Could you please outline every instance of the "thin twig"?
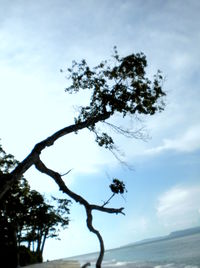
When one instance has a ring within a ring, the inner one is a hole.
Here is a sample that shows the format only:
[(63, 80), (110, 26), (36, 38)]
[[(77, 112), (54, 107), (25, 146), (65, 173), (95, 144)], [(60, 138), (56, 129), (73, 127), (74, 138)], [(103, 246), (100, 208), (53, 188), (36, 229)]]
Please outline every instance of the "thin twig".
[(73, 169), (68, 170), (66, 173), (65, 173), (60, 176), (64, 176), (70, 173)]

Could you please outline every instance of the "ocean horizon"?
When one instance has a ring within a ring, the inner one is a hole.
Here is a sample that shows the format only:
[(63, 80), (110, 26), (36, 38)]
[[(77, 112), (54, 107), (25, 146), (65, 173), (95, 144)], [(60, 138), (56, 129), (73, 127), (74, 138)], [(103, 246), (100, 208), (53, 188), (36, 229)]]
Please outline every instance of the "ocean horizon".
[[(196, 230), (193, 232), (189, 232), (188, 230), (171, 233), (169, 236), (146, 240), (131, 244), (126, 245), (115, 249), (107, 250), (105, 253), (103, 264), (102, 266), (106, 268), (117, 268), (115, 267), (124, 268), (200, 268), (200, 228), (189, 229), (192, 230)], [(94, 253), (86, 254), (65, 259), (75, 259), (79, 261), (81, 265), (82, 265), (88, 262), (91, 263), (91, 267), (95, 267), (95, 263), (99, 253)]]

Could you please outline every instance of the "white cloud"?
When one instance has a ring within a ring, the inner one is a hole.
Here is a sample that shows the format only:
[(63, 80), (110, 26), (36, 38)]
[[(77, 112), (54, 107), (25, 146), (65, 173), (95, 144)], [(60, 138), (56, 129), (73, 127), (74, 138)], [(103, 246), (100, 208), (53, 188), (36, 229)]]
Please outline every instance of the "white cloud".
[(180, 137), (172, 139), (165, 139), (163, 140), (163, 144), (154, 148), (153, 148), (146, 150), (146, 153), (151, 154), (152, 154), (160, 153), (167, 150), (174, 150), (180, 152), (192, 152), (197, 150), (200, 149), (200, 125), (196, 125), (191, 127)]
[(171, 230), (191, 227), (192, 226), (199, 225), (200, 219), (200, 213), (199, 215), (200, 207), (200, 185), (196, 185), (188, 187), (184, 186), (177, 186), (164, 193), (159, 197), (157, 207), (157, 215), (160, 221), (167, 229)]

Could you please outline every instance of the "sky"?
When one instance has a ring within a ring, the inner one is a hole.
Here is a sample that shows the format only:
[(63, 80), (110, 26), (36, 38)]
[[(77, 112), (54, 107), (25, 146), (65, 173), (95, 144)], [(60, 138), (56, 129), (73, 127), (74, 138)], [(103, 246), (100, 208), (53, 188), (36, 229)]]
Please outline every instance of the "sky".
[[(115, 196), (108, 206), (115, 207), (124, 207), (125, 215), (110, 215), (99, 212), (94, 212), (94, 226), (102, 233), (106, 249), (113, 248), (147, 238), (165, 235), (173, 231), (199, 226), (200, 221), (200, 72), (200, 20), (199, 16), (200, 4), (199, 0), (146, 0), (142, 1), (136, 0), (56, 0), (29, 1), (23, 0), (0, 0), (0, 89), (1, 117), (0, 132), (1, 144), (7, 153), (12, 153), (19, 161), (23, 160), (37, 143), (62, 128), (73, 123), (79, 105), (87, 101), (86, 92), (69, 96), (64, 90), (69, 84), (65, 72), (73, 60), (85, 59), (93, 67), (102, 60), (110, 58), (116, 45), (121, 56), (142, 52), (146, 55), (148, 63), (147, 73), (151, 77), (160, 68), (165, 78), (163, 87), (167, 95), (165, 99), (166, 106), (163, 112), (151, 117), (143, 118), (141, 123), (149, 137), (148, 141), (127, 138), (111, 133), (126, 162), (134, 168), (131, 170), (126, 168), (109, 152), (97, 146), (94, 136), (86, 130), (80, 131), (78, 135), (70, 134), (57, 141), (54, 146), (47, 149), (42, 153), (42, 159), (47, 166), (61, 173), (73, 169), (64, 179), (70, 188), (91, 202), (101, 205), (111, 194), (109, 186), (113, 178), (117, 177), (125, 182), (128, 192), (123, 196)], [(96, 237), (87, 230), (85, 222), (85, 212), (83, 207), (73, 203), (71, 209), (69, 227), (60, 233), (61, 241), (49, 239), (44, 250), (44, 260), (58, 259), (96, 251), (100, 248)], [(25, 175), (33, 189), (47, 195), (61, 196), (57, 186), (51, 178), (41, 174), (32, 167)], [(124, 120), (118, 117), (113, 120), (121, 125), (135, 129), (140, 126), (133, 120)], [(65, 70), (62, 74), (59, 69)]]

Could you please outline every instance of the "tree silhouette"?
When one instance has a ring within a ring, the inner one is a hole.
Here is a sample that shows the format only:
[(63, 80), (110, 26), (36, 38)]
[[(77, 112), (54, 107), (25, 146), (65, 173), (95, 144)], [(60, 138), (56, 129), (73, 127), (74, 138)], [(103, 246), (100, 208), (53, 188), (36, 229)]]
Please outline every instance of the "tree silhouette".
[(0, 199), (18, 178), (20, 178), (33, 164), (41, 172), (53, 178), (58, 185), (61, 191), (65, 193), (71, 198), (85, 207), (87, 218), (87, 225), (90, 231), (96, 234), (100, 242), (101, 251), (96, 266), (100, 267), (102, 262), (104, 250), (103, 240), (99, 232), (92, 226), (92, 211), (96, 210), (109, 213), (123, 213), (123, 208), (109, 208), (104, 205), (96, 205), (88, 203), (84, 198), (71, 191), (64, 182), (60, 173), (45, 166), (40, 157), (41, 152), (47, 147), (51, 146), (60, 138), (70, 133), (76, 133), (81, 130), (86, 128), (95, 134), (95, 140), (99, 146), (104, 147), (112, 152), (117, 156), (116, 152), (116, 148), (113, 137), (99, 128), (100, 123), (106, 124), (122, 135), (135, 138), (141, 137), (141, 133), (132, 131), (126, 128), (115, 125), (110, 121), (115, 114), (121, 115), (122, 119), (128, 116), (148, 115), (152, 115), (164, 109), (163, 97), (166, 95), (162, 89), (163, 78), (159, 70), (151, 81), (146, 75), (145, 69), (147, 66), (146, 56), (142, 53), (131, 54), (125, 57), (120, 57), (115, 46), (113, 55), (111, 61), (103, 61), (94, 68), (90, 68), (84, 59), (79, 63), (74, 61), (71, 67), (67, 71), (68, 78), (71, 82), (70, 86), (65, 89), (66, 93), (77, 93), (81, 90), (88, 90), (90, 93), (90, 100), (88, 105), (80, 107), (79, 115), (75, 119), (74, 124), (65, 127), (59, 130), (44, 140), (36, 144), (30, 154), (9, 173), (5, 173), (1, 174), (0, 183)]
[[(34, 190), (31, 190), (27, 180), (23, 177), (19, 180), (15, 181), (2, 198), (0, 204), (0, 247), (1, 261), (5, 260), (5, 262), (9, 268), (16, 267), (18, 262), (21, 266), (31, 263), (31, 259), (27, 260), (27, 258), (21, 257), (21, 249), (23, 245), (23, 251), (30, 255), (34, 256), (35, 261), (42, 261), (42, 256), (45, 244), (47, 238), (54, 238), (59, 236), (60, 227), (65, 228), (68, 226), (69, 220), (68, 216), (69, 212), (69, 199), (60, 199), (53, 197), (52, 198), (54, 205), (47, 203), (45, 199), (41, 194)], [(0, 170), (9, 171), (9, 169), (13, 168), (17, 162), (12, 155), (7, 155), (0, 145)], [(13, 259), (15, 260), (11, 263), (9, 261)], [(28, 247), (24, 247), (26, 243)], [(6, 255), (9, 254), (10, 258)]]

